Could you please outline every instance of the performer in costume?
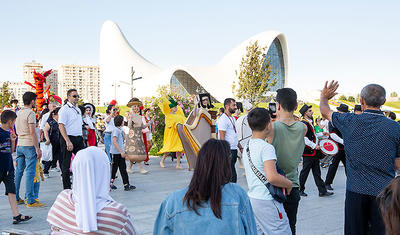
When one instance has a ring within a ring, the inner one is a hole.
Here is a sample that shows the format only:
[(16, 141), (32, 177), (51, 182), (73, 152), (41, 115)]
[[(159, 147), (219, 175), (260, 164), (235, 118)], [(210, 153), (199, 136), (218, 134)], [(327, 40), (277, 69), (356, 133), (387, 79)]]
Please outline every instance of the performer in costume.
[[(338, 166), (341, 160), (345, 168), (346, 166), (346, 156), (344, 148), (344, 143), (343, 141), (341, 132), (329, 122), (329, 126), (330, 138), (337, 142), (339, 147), (339, 151), (333, 158), (333, 160), (329, 167), (326, 177), (325, 184), (327, 189), (330, 190), (334, 190), (331, 186), (332, 183), (337, 171)], [(346, 104), (341, 104), (336, 110), (340, 113), (347, 113), (349, 112), (349, 108)]]
[[(145, 165), (148, 165), (147, 160), (148, 162), (149, 156), (148, 158), (148, 153), (152, 146), (152, 135), (154, 131), (154, 125), (152, 122), (149, 126), (142, 131), (145, 135), (145, 139), (144, 140), (147, 152), (147, 156), (146, 162), (145, 160)], [(145, 125), (150, 122), (151, 118), (150, 114), (150, 109), (148, 108), (147, 107), (144, 111), (144, 115), (142, 116), (142, 120), (144, 124)]]
[(305, 142), (305, 146), (303, 154), (303, 167), (300, 173), (299, 179), (300, 183), (300, 196), (306, 196), (308, 195), (304, 192), (305, 188), (305, 184), (310, 171), (311, 170), (316, 184), (318, 188), (319, 194), (320, 197), (333, 195), (333, 193), (326, 190), (325, 184), (321, 177), (321, 172), (319, 162), (319, 160), (322, 155), (320, 148), (318, 144), (318, 137), (315, 131), (313, 121), (313, 115), (312, 106), (309, 106), (305, 103), (299, 111), (303, 117), (302, 121), (307, 127), (307, 132), (304, 138)]
[(165, 124), (164, 137), (163, 148), (159, 152), (159, 154), (163, 154), (162, 158), (160, 162), (160, 166), (164, 168), (165, 167), (164, 162), (166, 157), (169, 152), (176, 152), (177, 160), (176, 169), (183, 169), (180, 164), (180, 159), (183, 151), (183, 147), (180, 139), (178, 134), (176, 125), (179, 123), (182, 124), (185, 122), (186, 118), (181, 107), (179, 107), (177, 102), (169, 95), (169, 99), (164, 97), (161, 104), (159, 102), (159, 106), (162, 112), (165, 116)]
[(87, 103), (85, 104), (84, 105), (84, 114), (83, 121), (86, 128), (88, 132), (87, 145), (88, 146), (97, 146), (96, 137), (96, 131), (95, 124), (96, 126), (96, 121), (94, 118), (95, 111), (95, 107), (93, 104)]
[(140, 114), (140, 107), (142, 106), (142, 102), (137, 98), (132, 98), (126, 106), (131, 107), (131, 111), (129, 112), (128, 119), (128, 123), (129, 131), (125, 147), (125, 151), (128, 156), (128, 158), (131, 162), (128, 171), (131, 172), (132, 162), (136, 162), (139, 168), (141, 174), (145, 174), (149, 171), (144, 170), (141, 163), (143, 161), (147, 158), (146, 149), (143, 138), (142, 130), (150, 126), (153, 121), (152, 119), (147, 125), (143, 124), (142, 117)]

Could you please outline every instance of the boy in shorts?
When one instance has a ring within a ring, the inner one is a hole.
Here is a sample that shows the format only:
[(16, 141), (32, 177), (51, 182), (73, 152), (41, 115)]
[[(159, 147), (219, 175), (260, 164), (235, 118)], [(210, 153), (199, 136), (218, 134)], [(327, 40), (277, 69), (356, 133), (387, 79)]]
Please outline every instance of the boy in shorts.
[(2, 112), (0, 119), (1, 119), (0, 138), (0, 183), (4, 182), (6, 190), (5, 193), (8, 197), (13, 216), (13, 224), (17, 224), (23, 221), (27, 221), (31, 219), (31, 216), (25, 216), (19, 213), (17, 205), (16, 196), (16, 191), (14, 179), (14, 169), (12, 157), (12, 153), (15, 149), (15, 141), (17, 137), (14, 132), (10, 134), (9, 130), (14, 127), (15, 121), (17, 116), (12, 110), (6, 110)]

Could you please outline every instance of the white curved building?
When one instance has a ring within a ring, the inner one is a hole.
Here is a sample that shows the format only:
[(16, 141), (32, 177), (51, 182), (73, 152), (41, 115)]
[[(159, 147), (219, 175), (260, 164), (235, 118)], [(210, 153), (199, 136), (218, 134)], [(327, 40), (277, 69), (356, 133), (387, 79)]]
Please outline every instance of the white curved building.
[(121, 104), (126, 104), (132, 96), (131, 87), (131, 66), (135, 71), (134, 77), (142, 77), (142, 79), (134, 81), (134, 96), (139, 97), (148, 97), (156, 94), (156, 91), (160, 85), (165, 85), (170, 84), (180, 92), (184, 93), (195, 94), (206, 91), (210, 93), (216, 99), (221, 102), (228, 97), (234, 97), (232, 93), (232, 83), (237, 80), (235, 72), (238, 68), (242, 58), (246, 52), (246, 47), (251, 42), (258, 40), (259, 44), (268, 47), (267, 57), (269, 57), (274, 71), (277, 71), (276, 78), (277, 82), (272, 91), (286, 86), (288, 75), (288, 56), (287, 43), (285, 37), (282, 33), (275, 31), (266, 31), (256, 35), (241, 43), (225, 56), (219, 63), (214, 66), (206, 67), (189, 67), (178, 65), (168, 68), (161, 68), (146, 59), (142, 56), (130, 45), (118, 26), (118, 25), (111, 21), (106, 21), (102, 27), (100, 37), (100, 65), (101, 91), (102, 103), (107, 103), (115, 98)]

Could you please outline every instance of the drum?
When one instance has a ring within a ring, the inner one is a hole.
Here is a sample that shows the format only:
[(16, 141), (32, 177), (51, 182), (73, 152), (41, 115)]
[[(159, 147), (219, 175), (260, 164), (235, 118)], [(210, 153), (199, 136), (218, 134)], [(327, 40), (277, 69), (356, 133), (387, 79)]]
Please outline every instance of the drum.
[(328, 156), (333, 156), (337, 154), (339, 150), (338, 144), (334, 141), (330, 139), (324, 139), (319, 142), (320, 148), (322, 153)]

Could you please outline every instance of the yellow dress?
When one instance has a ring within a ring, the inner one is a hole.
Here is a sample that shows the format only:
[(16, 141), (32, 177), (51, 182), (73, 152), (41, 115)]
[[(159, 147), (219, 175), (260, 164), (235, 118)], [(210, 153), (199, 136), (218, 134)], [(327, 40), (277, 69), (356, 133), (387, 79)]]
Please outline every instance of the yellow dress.
[(163, 102), (158, 104), (162, 112), (165, 116), (165, 127), (164, 136), (163, 147), (158, 153), (160, 154), (170, 152), (183, 152), (183, 147), (177, 131), (176, 125), (179, 123), (182, 124), (186, 121), (186, 118), (181, 107), (177, 106), (178, 110), (175, 114), (170, 114), (171, 110), (169, 107), (169, 102), (167, 98), (163, 98)]

